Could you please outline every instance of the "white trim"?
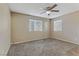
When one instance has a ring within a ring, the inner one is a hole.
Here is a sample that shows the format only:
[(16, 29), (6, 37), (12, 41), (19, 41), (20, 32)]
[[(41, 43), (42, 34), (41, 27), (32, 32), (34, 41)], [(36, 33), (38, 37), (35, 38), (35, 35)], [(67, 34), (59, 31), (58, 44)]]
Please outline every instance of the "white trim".
[(3, 50), (0, 54), (0, 56), (7, 56), (9, 50), (11, 45), (10, 45), (5, 49), (7, 50)]
[[(36, 41), (35, 39), (33, 40), (24, 41), (12, 43), (10, 44), (18, 44), (27, 42)], [(45, 39), (50, 39), (48, 38), (42, 38)], [(37, 40), (41, 40), (43, 39), (39, 39)]]
[[(76, 45), (79, 45), (79, 43), (75, 43), (71, 41), (68, 41), (68, 40), (63, 40), (63, 39), (54, 38), (54, 39), (61, 40), (61, 41), (68, 42), (68, 43), (76, 44)], [(52, 38), (53, 39), (53, 38)]]

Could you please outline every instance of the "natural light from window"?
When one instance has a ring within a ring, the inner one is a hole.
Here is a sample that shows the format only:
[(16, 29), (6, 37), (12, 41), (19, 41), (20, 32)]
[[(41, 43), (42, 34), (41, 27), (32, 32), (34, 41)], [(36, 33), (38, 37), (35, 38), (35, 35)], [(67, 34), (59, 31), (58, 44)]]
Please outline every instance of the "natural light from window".
[(54, 20), (54, 31), (62, 31), (62, 20)]
[(29, 31), (43, 31), (43, 25), (41, 20), (36, 20), (30, 19), (29, 22)]

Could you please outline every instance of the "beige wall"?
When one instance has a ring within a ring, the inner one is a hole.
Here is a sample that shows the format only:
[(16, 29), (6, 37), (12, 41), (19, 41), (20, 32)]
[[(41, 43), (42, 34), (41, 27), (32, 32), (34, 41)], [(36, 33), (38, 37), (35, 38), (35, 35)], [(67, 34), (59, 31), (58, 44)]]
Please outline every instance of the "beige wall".
[(55, 39), (63, 40), (69, 42), (76, 43), (74, 44), (79, 44), (79, 11), (69, 14), (58, 17), (52, 20), (52, 28), (53, 26), (53, 20), (59, 20), (59, 19), (63, 21), (63, 31), (61, 32), (54, 32), (52, 29), (52, 38), (57, 38)]
[(10, 36), (11, 38), (10, 33), (10, 12), (8, 6), (5, 4), (0, 4), (0, 55), (6, 55), (10, 46)]
[(45, 31), (39, 32), (29, 32), (29, 19), (31, 19), (42, 20), (44, 22), (49, 21), (47, 19), (38, 17), (30, 16), (22, 14), (14, 13), (12, 13), (12, 43), (17, 44), (15, 43), (20, 43), (29, 41), (42, 39), (50, 37), (48, 35), (48, 30), (46, 33)]

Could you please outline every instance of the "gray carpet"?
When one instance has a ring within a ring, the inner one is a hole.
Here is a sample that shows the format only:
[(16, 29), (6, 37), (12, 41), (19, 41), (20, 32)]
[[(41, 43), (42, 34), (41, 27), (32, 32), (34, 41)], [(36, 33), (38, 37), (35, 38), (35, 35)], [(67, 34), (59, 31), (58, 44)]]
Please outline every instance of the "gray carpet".
[[(19, 44), (15, 44), (11, 46), (9, 51), (7, 55), (10, 56), (68, 56), (77, 55), (73, 53), (72, 52), (74, 48), (78, 48), (79, 48), (79, 46), (74, 44), (62, 41), (55, 39), (45, 39), (41, 40), (38, 40), (24, 43)], [(76, 54), (79, 55), (79, 53)], [(78, 51), (79, 49), (77, 49)], [(70, 51), (71, 51), (71, 52), (70, 53)], [(75, 51), (74, 50), (74, 52), (75, 52)], [(75, 49), (75, 50), (76, 50), (76, 49)]]

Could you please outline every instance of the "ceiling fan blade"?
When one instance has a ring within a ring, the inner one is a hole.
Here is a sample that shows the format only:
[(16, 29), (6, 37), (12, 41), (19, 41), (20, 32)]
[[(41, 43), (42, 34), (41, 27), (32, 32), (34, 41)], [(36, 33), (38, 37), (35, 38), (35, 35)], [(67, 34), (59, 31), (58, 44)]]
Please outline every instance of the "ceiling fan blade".
[(44, 11), (39, 14), (47, 13), (46, 12), (46, 11)]
[(59, 12), (59, 10), (51, 10), (51, 12)]
[(56, 7), (58, 5), (56, 4), (55, 4), (51, 7), (47, 9), (50, 10)]

